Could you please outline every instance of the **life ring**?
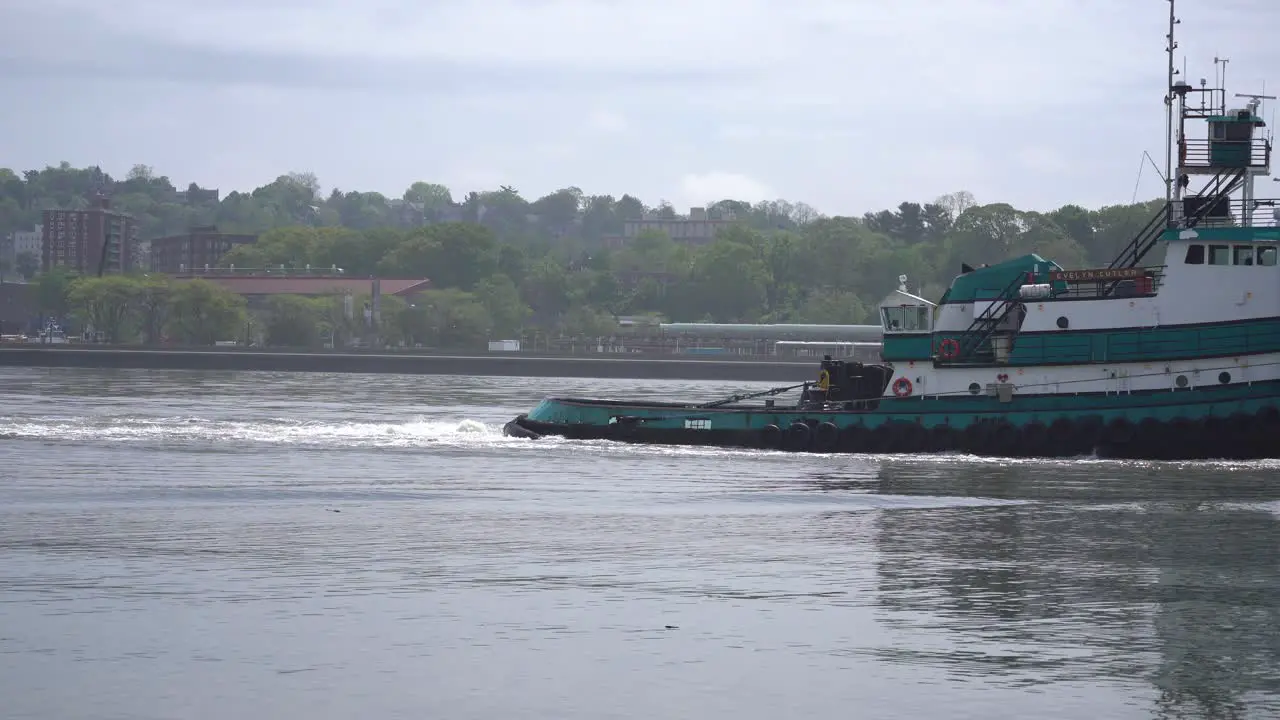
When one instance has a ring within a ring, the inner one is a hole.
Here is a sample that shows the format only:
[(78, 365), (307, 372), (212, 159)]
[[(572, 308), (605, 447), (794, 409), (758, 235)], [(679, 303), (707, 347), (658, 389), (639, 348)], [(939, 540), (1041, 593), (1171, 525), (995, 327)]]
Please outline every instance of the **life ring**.
[(942, 358), (949, 359), (956, 357), (959, 352), (959, 342), (953, 338), (946, 338), (939, 343), (939, 351)]
[(911, 395), (913, 388), (911, 381), (905, 377), (899, 377), (893, 384), (892, 388), (895, 395), (899, 397), (905, 397)]

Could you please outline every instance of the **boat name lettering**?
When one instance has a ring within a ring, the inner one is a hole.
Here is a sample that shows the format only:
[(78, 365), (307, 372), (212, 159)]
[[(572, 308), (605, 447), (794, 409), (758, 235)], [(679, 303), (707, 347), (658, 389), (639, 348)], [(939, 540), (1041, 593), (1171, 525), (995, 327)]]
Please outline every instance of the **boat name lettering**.
[(1145, 268), (1136, 268), (1097, 269), (1089, 270), (1057, 271), (1050, 273), (1052, 281), (1079, 282), (1087, 282), (1105, 280), (1137, 279), (1145, 276), (1147, 272)]

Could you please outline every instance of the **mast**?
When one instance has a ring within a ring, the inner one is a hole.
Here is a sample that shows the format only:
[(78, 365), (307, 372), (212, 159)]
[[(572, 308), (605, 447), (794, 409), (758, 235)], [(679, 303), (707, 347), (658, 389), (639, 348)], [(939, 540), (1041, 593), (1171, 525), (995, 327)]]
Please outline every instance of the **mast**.
[(1175, 179), (1173, 171), (1173, 146), (1174, 140), (1173, 131), (1174, 95), (1173, 86), (1175, 71), (1174, 51), (1177, 47), (1174, 37), (1175, 26), (1177, 22), (1175, 11), (1175, 0), (1169, 0), (1169, 25), (1167, 37), (1167, 52), (1168, 58), (1165, 102), (1166, 106), (1166, 151), (1165, 165), (1166, 207), (1172, 202)]

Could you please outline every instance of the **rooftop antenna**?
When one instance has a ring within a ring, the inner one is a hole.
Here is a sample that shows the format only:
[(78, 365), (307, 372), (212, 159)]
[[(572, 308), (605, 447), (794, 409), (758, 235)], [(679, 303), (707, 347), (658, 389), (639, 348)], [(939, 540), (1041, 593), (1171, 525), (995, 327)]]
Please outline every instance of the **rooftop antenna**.
[(1220, 113), (1226, 114), (1225, 86), (1226, 70), (1227, 65), (1231, 60), (1228, 58), (1222, 58), (1215, 56), (1214, 61), (1216, 68), (1215, 73), (1217, 78), (1218, 90), (1221, 94), (1221, 103)]
[(1235, 97), (1249, 98), (1248, 104), (1248, 108), (1253, 115), (1257, 116), (1263, 99), (1276, 99), (1276, 96), (1271, 96), (1263, 94), (1235, 93)]
[(1174, 52), (1177, 47), (1174, 35), (1176, 25), (1180, 23), (1175, 14), (1175, 0), (1169, 0), (1169, 25), (1166, 51), (1168, 56), (1167, 79), (1165, 100), (1166, 108), (1166, 137), (1165, 168), (1164, 177), (1166, 188), (1166, 206), (1173, 201), (1173, 156), (1174, 128), (1173, 117), (1175, 97), (1174, 88), (1174, 77), (1178, 72), (1175, 67), (1175, 57)]

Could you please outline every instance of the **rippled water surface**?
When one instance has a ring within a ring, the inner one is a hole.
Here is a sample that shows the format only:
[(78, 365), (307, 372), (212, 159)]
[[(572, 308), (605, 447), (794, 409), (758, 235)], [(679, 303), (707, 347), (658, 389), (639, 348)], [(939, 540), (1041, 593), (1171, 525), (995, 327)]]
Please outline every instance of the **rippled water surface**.
[(584, 380), (0, 369), (0, 715), (7, 719), (294, 718), (994, 718), (1280, 718), (1280, 466), (1263, 464), (992, 461), (967, 457), (827, 456), (502, 438), (500, 425), (547, 394), (714, 398), (745, 386)]

